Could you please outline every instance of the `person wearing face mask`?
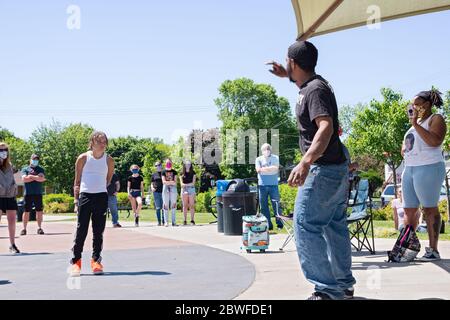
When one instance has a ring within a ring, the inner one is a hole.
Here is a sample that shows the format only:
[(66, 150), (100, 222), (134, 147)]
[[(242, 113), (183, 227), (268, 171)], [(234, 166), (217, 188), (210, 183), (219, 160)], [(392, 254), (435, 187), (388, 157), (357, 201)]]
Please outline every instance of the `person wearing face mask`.
[(157, 161), (155, 164), (156, 172), (152, 174), (151, 181), (151, 190), (153, 194), (154, 204), (156, 210), (156, 214), (158, 222), (158, 226), (160, 226), (164, 225), (165, 219), (164, 220), (164, 215), (161, 215), (161, 210), (163, 206), (163, 198), (162, 193), (163, 189), (162, 176), (162, 165), (160, 161)]
[(176, 221), (177, 197), (178, 197), (177, 188), (177, 171), (173, 169), (173, 165), (171, 160), (167, 159), (165, 164), (165, 168), (162, 172), (163, 192), (163, 208), (164, 214), (165, 226), (168, 227), (168, 212), (171, 208), (172, 216), (172, 226), (177, 226)]
[(310, 41), (297, 41), (288, 48), (286, 63), (287, 68), (274, 61), (267, 63), (273, 67), (270, 71), (277, 76), (287, 78), (299, 88), (299, 96), (296, 108), (296, 118), (300, 135), (299, 144), (303, 156), (301, 161), (292, 171), (288, 180), (289, 187), (299, 187), (294, 209), (294, 224), (296, 244), (300, 263), (306, 279), (315, 285), (315, 291), (307, 300), (351, 299), (354, 295), (353, 286), (356, 282), (352, 274), (351, 247), (346, 211), (349, 183), (348, 178), (349, 162), (344, 153), (343, 145), (339, 137), (338, 107), (333, 89), (329, 82), (315, 72), (318, 59), (318, 50)]
[(23, 229), (19, 235), (23, 236), (27, 234), (27, 226), (30, 213), (34, 205), (36, 212), (36, 218), (38, 226), (37, 234), (41, 235), (45, 234), (42, 228), (43, 214), (43, 191), (42, 184), (46, 181), (43, 168), (39, 164), (39, 155), (33, 154), (30, 160), (30, 165), (22, 169), (22, 177), (25, 187), (24, 202), (23, 225)]
[(138, 165), (133, 165), (129, 168), (132, 174), (128, 179), (127, 188), (129, 201), (130, 201), (134, 213), (135, 221), (135, 226), (138, 227), (139, 225), (139, 220), (140, 212), (142, 208), (142, 201), (144, 194), (144, 185), (142, 176), (139, 173), (140, 169)]
[(10, 150), (7, 144), (3, 142), (0, 142), (0, 217), (3, 213), (7, 215), (8, 227), (10, 243), (9, 251), (14, 254), (18, 254), (20, 252), (15, 243), (16, 217), (18, 207), (16, 199), (17, 193), (17, 186), (15, 182), (13, 170), (10, 160)]
[(184, 225), (187, 225), (187, 213), (189, 210), (191, 217), (191, 222), (190, 220), (191, 225), (195, 225), (195, 218), (194, 220), (195, 212), (195, 196), (196, 192), (195, 187), (196, 177), (191, 161), (187, 160), (183, 164), (182, 174), (180, 177), (180, 181), (182, 192), (182, 197), (184, 220)]
[[(277, 209), (280, 215), (283, 214), (279, 204), (280, 198), (278, 183), (279, 171), (279, 160), (278, 156), (272, 154), (271, 147), (270, 145), (266, 143), (261, 148), (262, 155), (255, 160), (255, 166), (258, 177), (258, 183), (259, 201), (262, 212), (267, 219), (269, 226), (269, 230), (273, 230), (273, 224), (271, 220), (271, 215), (269, 207), (269, 196), (274, 212), (275, 217)], [(279, 229), (284, 228), (282, 223), (277, 217), (276, 222)]]
[(443, 101), (439, 91), (433, 90), (419, 92), (413, 100), (413, 110), (410, 116), (410, 122), (412, 126), (406, 133), (402, 149), (402, 153), (405, 163), (405, 167), (402, 177), (402, 188), (405, 216), (405, 225), (412, 225), (415, 231), (418, 225), (417, 211), (420, 205), (423, 207), (429, 238), (429, 246), (420, 261), (432, 261), (441, 259), (438, 250), (438, 240), (441, 224), (441, 218), (438, 207), (440, 192), (446, 173), (444, 159), (442, 151), (442, 146), (447, 130), (445, 120), (440, 114), (434, 114), (432, 107), (442, 107)]

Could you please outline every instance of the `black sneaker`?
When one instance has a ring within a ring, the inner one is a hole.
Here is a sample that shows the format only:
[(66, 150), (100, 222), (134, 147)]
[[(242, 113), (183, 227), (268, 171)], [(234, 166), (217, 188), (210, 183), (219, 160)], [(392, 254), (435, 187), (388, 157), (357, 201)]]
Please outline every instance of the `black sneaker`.
[(441, 259), (439, 252), (431, 248), (427, 247), (425, 248), (426, 252), (421, 258), (418, 258), (419, 261), (425, 262), (436, 261)]
[(179, 226), (175, 223), (172, 223), (173, 228), (174, 227)]
[(42, 228), (40, 228), (37, 230), (37, 234), (42, 235), (44, 235), (45, 234)]
[(139, 225), (139, 216), (136, 216), (135, 219), (135, 226), (138, 227)]
[(187, 221), (184, 221), (183, 224), (184, 225), (186, 226), (187, 225)]
[(118, 223), (116, 224), (114, 224), (113, 227), (116, 228), (121, 228), (122, 226)]
[(24, 228), (20, 233), (21, 236), (23, 236), (27, 234), (27, 232)]
[(351, 287), (344, 290), (344, 299), (349, 300), (349, 299), (353, 299), (354, 297), (354, 287)]
[(192, 224), (190, 225), (195, 225), (195, 221), (193, 220), (192, 219), (190, 223)]
[(332, 300), (331, 297), (324, 293), (319, 292), (315, 292), (306, 300)]
[(20, 252), (16, 245), (14, 244), (10, 246), (9, 249), (10, 253), (15, 254), (19, 254)]

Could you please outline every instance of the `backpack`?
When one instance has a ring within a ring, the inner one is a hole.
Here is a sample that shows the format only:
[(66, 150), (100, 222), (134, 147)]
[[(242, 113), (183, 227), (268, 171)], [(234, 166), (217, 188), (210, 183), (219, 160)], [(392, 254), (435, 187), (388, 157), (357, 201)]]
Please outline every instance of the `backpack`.
[(420, 251), (421, 245), (416, 233), (412, 225), (407, 225), (401, 232), (392, 250), (387, 252), (388, 256), (388, 262), (397, 262), (395, 263), (404, 262), (410, 262), (414, 260)]

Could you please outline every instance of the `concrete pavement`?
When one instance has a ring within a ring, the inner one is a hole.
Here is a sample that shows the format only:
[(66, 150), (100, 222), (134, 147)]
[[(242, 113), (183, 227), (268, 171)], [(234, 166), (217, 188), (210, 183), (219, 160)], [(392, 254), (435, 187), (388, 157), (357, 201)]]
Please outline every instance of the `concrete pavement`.
[[(247, 299), (251, 300), (284, 299), (304, 299), (312, 293), (314, 287), (303, 278), (293, 241), (281, 253), (278, 249), (287, 235), (272, 235), (269, 252), (248, 254), (240, 249), (241, 236), (225, 236), (217, 232), (217, 225), (208, 225), (169, 227), (159, 227), (152, 223), (144, 223), (138, 228), (126, 223), (122, 229), (112, 229), (109, 222), (105, 235), (104, 258), (106, 275), (101, 277), (90, 276), (88, 265), (89, 252), (85, 252), (81, 290), (67, 290), (67, 269), (75, 222), (48, 222), (44, 228), (49, 234), (41, 236), (31, 233), (16, 240), (20, 250), (27, 253), (21, 256), (12, 256), (7, 253), (8, 242), (5, 221), (0, 226), (0, 281), (0, 298), (7, 299), (25, 298), (36, 299), (81, 299)], [(354, 252), (352, 269), (357, 282), (355, 287), (357, 299), (450, 299), (450, 242), (440, 242), (441, 261), (432, 263), (386, 264), (386, 251), (391, 249), (394, 239), (376, 239), (376, 254)], [(92, 288), (100, 285), (105, 288), (100, 295), (88, 295)], [(90, 235), (85, 244), (85, 250), (91, 247)], [(42, 281), (48, 286), (48, 290), (41, 290)], [(428, 243), (422, 242), (424, 248)], [(30, 231), (34, 228), (31, 222)]]

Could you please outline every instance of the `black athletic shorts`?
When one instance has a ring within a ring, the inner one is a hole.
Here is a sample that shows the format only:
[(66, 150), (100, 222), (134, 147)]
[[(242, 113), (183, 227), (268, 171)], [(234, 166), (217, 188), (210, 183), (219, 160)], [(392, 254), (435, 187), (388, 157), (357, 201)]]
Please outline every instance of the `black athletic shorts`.
[(6, 213), (7, 210), (17, 210), (18, 208), (16, 198), (0, 198), (0, 211), (3, 211), (1, 212)]
[(43, 196), (41, 195), (25, 195), (24, 200), (24, 212), (31, 212), (34, 204), (35, 210), (38, 212), (43, 211)]

